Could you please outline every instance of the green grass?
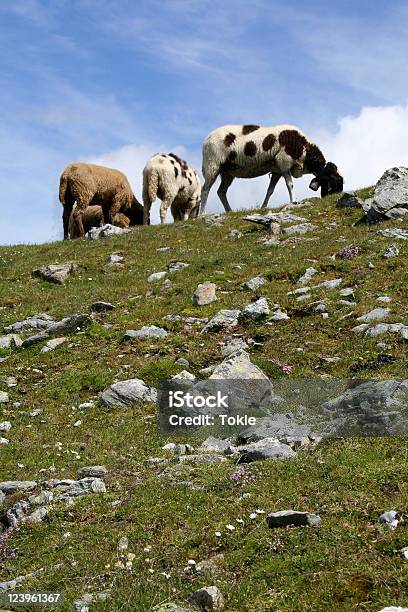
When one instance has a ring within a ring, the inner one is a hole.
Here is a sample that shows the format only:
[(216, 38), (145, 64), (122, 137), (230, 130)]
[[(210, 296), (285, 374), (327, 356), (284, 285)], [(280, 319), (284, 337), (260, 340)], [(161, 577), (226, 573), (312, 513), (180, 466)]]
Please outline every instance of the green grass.
[[(80, 241), (0, 248), (0, 327), (38, 312), (48, 312), (58, 318), (75, 311), (88, 312), (91, 303), (101, 299), (115, 303), (115, 311), (98, 315), (90, 328), (49, 353), (40, 353), (41, 344), (25, 350), (2, 350), (9, 359), (1, 364), (0, 389), (6, 390), (2, 378), (16, 375), (19, 385), (8, 390), (12, 399), (22, 403), (17, 409), (11, 403), (1, 409), (0, 420), (11, 420), (10, 445), (0, 447), (0, 480), (74, 478), (80, 466), (102, 464), (109, 469), (106, 495), (90, 495), (67, 507), (56, 503), (45, 521), (37, 526), (24, 525), (11, 533), (7, 543), (17, 547), (16, 558), (0, 564), (0, 581), (44, 567), (47, 571), (25, 583), (20, 590), (63, 591), (67, 602), (59, 609), (72, 610), (72, 601), (84, 593), (112, 588), (110, 600), (93, 605), (94, 609), (148, 611), (163, 600), (185, 603), (188, 595), (198, 587), (216, 583), (224, 594), (227, 612), (355, 610), (376, 611), (387, 605), (407, 605), (406, 563), (396, 551), (408, 544), (406, 523), (392, 531), (379, 526), (378, 515), (389, 509), (408, 509), (407, 446), (402, 439), (326, 440), (311, 452), (300, 452), (293, 461), (252, 463), (246, 470), (252, 477), (242, 488), (229, 478), (235, 469), (233, 463), (185, 468), (177, 475), (163, 467), (144, 467), (143, 459), (166, 454), (160, 449), (167, 440), (156, 435), (155, 408), (150, 405), (108, 410), (98, 406), (80, 412), (77, 407), (117, 379), (139, 377), (152, 385), (182, 369), (174, 360), (181, 355), (189, 360), (191, 373), (221, 361), (220, 350), (224, 334), (201, 334), (199, 325), (186, 332), (182, 324), (161, 320), (167, 313), (210, 317), (221, 308), (243, 308), (254, 295), (240, 285), (259, 273), (269, 278), (259, 293), (288, 311), (291, 320), (276, 323), (241, 326), (234, 331), (257, 340), (251, 357), (270, 377), (350, 377), (354, 364), (373, 361), (380, 351), (392, 355), (396, 361), (376, 369), (361, 369), (358, 378), (407, 378), (407, 346), (396, 334), (383, 337), (388, 349), (378, 349), (377, 340), (350, 333), (356, 317), (381, 304), (375, 301), (380, 294), (392, 297), (390, 322), (407, 322), (407, 244), (399, 240), (400, 257), (388, 260), (381, 255), (392, 241), (377, 234), (380, 226), (353, 225), (360, 216), (359, 210), (338, 210), (329, 196), (298, 212), (319, 228), (293, 246), (267, 247), (257, 241), (266, 231), (243, 221), (243, 211), (228, 215), (220, 227), (208, 227), (203, 220), (160, 227), (135, 228), (129, 235), (98, 242)], [(327, 320), (289, 295), (299, 277), (309, 265), (319, 269), (311, 284), (341, 275), (344, 287), (355, 286), (357, 307), (337, 306), (338, 290), (320, 290), (312, 300), (326, 299), (330, 316)], [(264, 514), (252, 522), (247, 516), (259, 507), (267, 512), (290, 508), (321, 513), (321, 529), (268, 530)], [(79, 267), (63, 288), (30, 278), (33, 267), (65, 261), (74, 261)], [(124, 330), (154, 324), (173, 332), (160, 341), (123, 341)], [(208, 280), (216, 282), (218, 301), (202, 308), (192, 306), (191, 296), (198, 283)], [(177, 260), (189, 263), (189, 268), (170, 275), (171, 290), (147, 282), (148, 275)], [(188, 559), (205, 560), (221, 553), (216, 578), (184, 572)], [(135, 553), (132, 572), (116, 568), (116, 544), (121, 535), (129, 537), (129, 551)], [(331, 258), (345, 245), (358, 245), (362, 253), (352, 261)], [(108, 268), (106, 258), (114, 251), (125, 255), (124, 268)], [(240, 516), (246, 522), (229, 535), (224, 526)], [(232, 227), (244, 233), (240, 240), (227, 237)], [(292, 374), (283, 374), (281, 364), (293, 365)], [(28, 412), (41, 407), (42, 413), (33, 419)], [(326, 356), (339, 356), (337, 363), (325, 363)], [(187, 489), (181, 482), (190, 480), (198, 489)], [(157, 252), (160, 246), (170, 246), (171, 251)], [(148, 555), (142, 551), (147, 545), (153, 547)], [(7, 506), (20, 496), (7, 498)], [(367, 198), (372, 189), (360, 192)]]

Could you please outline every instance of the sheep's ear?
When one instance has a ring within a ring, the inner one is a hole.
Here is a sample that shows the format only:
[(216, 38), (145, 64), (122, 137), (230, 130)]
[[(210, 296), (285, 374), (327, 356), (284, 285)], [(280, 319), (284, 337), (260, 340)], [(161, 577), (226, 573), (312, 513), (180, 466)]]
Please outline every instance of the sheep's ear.
[(315, 178), (310, 182), (309, 187), (309, 188), (313, 190), (313, 191), (317, 191), (319, 189), (320, 185), (319, 179)]

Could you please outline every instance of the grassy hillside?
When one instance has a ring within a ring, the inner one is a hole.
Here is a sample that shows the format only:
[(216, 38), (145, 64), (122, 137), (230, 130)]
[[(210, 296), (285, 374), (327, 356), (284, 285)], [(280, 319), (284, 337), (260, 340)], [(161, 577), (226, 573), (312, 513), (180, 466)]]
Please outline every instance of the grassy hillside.
[[(0, 390), (9, 392), (12, 402), (0, 406), (0, 421), (11, 420), (10, 444), (0, 446), (0, 480), (46, 480), (52, 478), (75, 478), (79, 467), (94, 465), (107, 466), (107, 493), (84, 496), (71, 505), (54, 504), (46, 520), (36, 525), (23, 524), (0, 540), (0, 582), (44, 568), (43, 572), (23, 583), (19, 590), (64, 592), (65, 604), (58, 609), (73, 610), (73, 601), (85, 593), (111, 590), (109, 599), (91, 605), (91, 609), (148, 611), (169, 600), (187, 606), (187, 596), (202, 585), (217, 584), (226, 599), (226, 611), (262, 611), (379, 610), (386, 605), (407, 605), (407, 564), (397, 551), (408, 544), (408, 526), (401, 523), (394, 532), (378, 524), (379, 514), (388, 509), (408, 509), (407, 449), (404, 439), (326, 440), (310, 451), (284, 462), (257, 462), (246, 466), (244, 476), (231, 478), (237, 467), (231, 462), (214, 465), (146, 467), (143, 460), (167, 454), (160, 449), (168, 440), (156, 434), (155, 409), (151, 404), (124, 409), (77, 408), (115, 381), (136, 377), (155, 387), (162, 378), (186, 369), (174, 362), (181, 356), (189, 360), (189, 371), (200, 377), (201, 369), (222, 361), (219, 351), (226, 333), (200, 335), (200, 326), (185, 330), (183, 323), (162, 320), (168, 313), (209, 317), (222, 308), (243, 308), (255, 294), (242, 288), (242, 282), (262, 273), (269, 281), (257, 292), (288, 312), (290, 320), (241, 326), (233, 331), (257, 342), (250, 347), (251, 359), (271, 377), (312, 377), (407, 378), (407, 345), (397, 334), (371, 339), (351, 332), (358, 316), (380, 305), (392, 308), (388, 322), (408, 322), (407, 275), (408, 242), (387, 239), (378, 234), (379, 226), (352, 225), (362, 214), (356, 209), (337, 210), (330, 196), (296, 212), (318, 227), (315, 231), (280, 246), (268, 246), (258, 241), (267, 231), (242, 220), (243, 211), (224, 216), (220, 226), (209, 226), (204, 219), (173, 225), (136, 228), (127, 235), (93, 242), (85, 240), (0, 248), (0, 328), (37, 312), (48, 312), (58, 319), (72, 312), (87, 312), (96, 299), (115, 303), (116, 310), (95, 316), (91, 326), (51, 352), (41, 353), (41, 344), (25, 349), (1, 349)], [(342, 287), (354, 287), (356, 306), (338, 305), (339, 289), (318, 289), (310, 300), (299, 302), (287, 293), (297, 288), (296, 281), (310, 265), (319, 270), (311, 283), (342, 277)], [(321, 529), (268, 530), (263, 513), (250, 520), (249, 515), (259, 509), (269, 512), (291, 508), (321, 513)], [(63, 287), (31, 278), (33, 267), (71, 261), (79, 266)], [(124, 330), (154, 324), (172, 332), (163, 340), (123, 341)], [(192, 306), (191, 295), (199, 282), (216, 282), (218, 301), (203, 307)], [(149, 275), (176, 261), (188, 262), (188, 268), (168, 275), (172, 287), (146, 281)], [(135, 555), (132, 569), (117, 568), (117, 542), (122, 535), (129, 539), (129, 551)], [(190, 561), (213, 559), (212, 576), (184, 570)], [(354, 259), (333, 258), (344, 246), (359, 246), (360, 252)], [(324, 298), (330, 315), (326, 320), (307, 304)], [(125, 256), (123, 268), (107, 266), (107, 257), (115, 251)], [(394, 241), (401, 255), (387, 260), (382, 253)], [(6, 507), (28, 494), (18, 494), (6, 497)], [(390, 226), (407, 227), (407, 221), (382, 223), (381, 229)], [(17, 387), (6, 388), (5, 379), (16, 376)], [(380, 365), (376, 360), (381, 352), (393, 357)], [(377, 297), (387, 295), (393, 300), (390, 304), (379, 304)], [(242, 238), (229, 237), (230, 229), (240, 230)], [(229, 532), (225, 525), (234, 523), (236, 530)], [(369, 197), (370, 188), (359, 195)]]

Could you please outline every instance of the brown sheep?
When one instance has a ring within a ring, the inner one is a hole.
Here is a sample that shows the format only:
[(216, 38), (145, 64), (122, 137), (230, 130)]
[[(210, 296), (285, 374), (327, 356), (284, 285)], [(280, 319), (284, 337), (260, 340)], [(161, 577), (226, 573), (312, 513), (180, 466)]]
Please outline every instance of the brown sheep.
[(113, 223), (114, 216), (120, 213), (129, 213), (136, 218), (140, 212), (141, 205), (137, 201), (126, 176), (118, 170), (96, 165), (79, 162), (66, 167), (61, 176), (60, 180), (59, 199), (64, 208), (63, 219), (64, 239), (68, 239), (69, 233), (69, 221), (72, 211), (73, 215), (73, 233), (80, 237), (84, 237), (83, 213), (91, 205), (98, 205), (102, 207), (103, 213), (103, 223), (108, 222)]
[[(136, 225), (142, 225), (143, 221), (143, 207), (136, 199), (130, 210), (126, 210), (127, 214), (117, 213), (112, 220), (112, 225), (122, 228), (127, 228)], [(101, 206), (97, 205), (93, 205), (87, 207), (83, 213), (82, 218), (85, 235), (92, 227), (101, 227), (103, 224), (103, 210)], [(74, 239), (80, 237), (74, 222), (74, 212), (76, 205), (74, 206), (69, 219), (69, 238)]]

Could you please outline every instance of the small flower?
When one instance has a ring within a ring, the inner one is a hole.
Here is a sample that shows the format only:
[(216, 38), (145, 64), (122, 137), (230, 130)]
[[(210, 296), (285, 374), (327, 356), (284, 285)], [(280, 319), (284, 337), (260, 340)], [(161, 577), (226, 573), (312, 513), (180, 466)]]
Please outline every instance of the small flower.
[(222, 535), (223, 534), (219, 531), (216, 531), (215, 534), (216, 537), (221, 537)]
[(249, 516), (249, 518), (253, 520), (253, 519), (257, 518), (257, 514), (256, 512), (252, 512)]
[(233, 531), (235, 531), (235, 527), (233, 525), (229, 524), (227, 524), (226, 526), (226, 530), (227, 529), (232, 532)]
[(189, 559), (188, 562), (189, 565), (194, 566), (196, 565), (196, 561), (192, 559)]
[(266, 512), (263, 510), (258, 508), (256, 511), (257, 514), (263, 514)]
[(244, 524), (244, 520), (241, 518), (236, 518), (236, 522), (240, 524)]

